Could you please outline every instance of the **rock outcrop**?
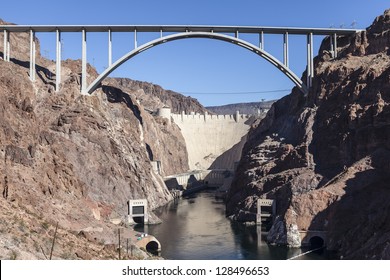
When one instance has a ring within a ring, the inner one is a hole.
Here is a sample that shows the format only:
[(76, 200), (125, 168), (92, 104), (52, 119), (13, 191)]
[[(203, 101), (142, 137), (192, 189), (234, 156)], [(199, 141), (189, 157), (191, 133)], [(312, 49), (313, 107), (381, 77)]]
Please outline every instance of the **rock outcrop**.
[[(59, 230), (54, 258), (89, 259), (115, 258), (115, 234), (118, 226), (113, 224), (124, 220), (127, 214), (127, 200), (132, 199), (146, 198), (151, 210), (167, 203), (172, 198), (161, 177), (153, 171), (151, 160), (162, 160), (164, 174), (180, 173), (188, 170), (187, 154), (183, 138), (177, 126), (170, 125), (162, 118), (153, 116), (147, 111), (135, 92), (128, 89), (106, 84), (90, 96), (80, 96), (81, 61), (64, 61), (62, 67), (62, 86), (60, 92), (54, 92), (55, 77), (54, 73), (55, 63), (40, 56), (38, 49), (37, 64), (37, 81), (32, 83), (28, 76), (29, 34), (11, 34), (11, 62), (0, 61), (0, 189), (2, 193), (0, 208), (0, 224), (1, 238), (0, 259), (17, 258), (36, 258), (43, 259), (48, 256), (55, 226), (58, 222)], [(92, 80), (98, 73), (88, 64), (88, 79)]]
[(208, 111), (197, 101), (197, 100), (191, 97), (188, 97), (176, 92), (169, 90), (164, 90), (161, 86), (146, 82), (132, 80), (128, 78), (108, 78), (107, 80), (110, 84), (114, 84), (119, 87), (123, 87), (135, 93), (144, 105), (147, 108), (155, 111), (163, 106), (170, 106), (172, 113), (182, 113), (183, 111), (189, 114), (192, 112), (202, 114)]
[(268, 236), (268, 242), (293, 246), (300, 246), (299, 231), (326, 231), (328, 249), (337, 251), (340, 257), (354, 259), (390, 259), (390, 202), (386, 199), (390, 194), (390, 140), (390, 9), (372, 23), (366, 31), (360, 32), (353, 36), (338, 38), (339, 56), (334, 60), (329, 51), (329, 38), (324, 39), (318, 55), (315, 59), (315, 77), (308, 97), (304, 97), (296, 88), (287, 96), (273, 104), (265, 119), (255, 124), (248, 137), (233, 185), (228, 195), (227, 212), (233, 219), (241, 221), (255, 220), (256, 202), (259, 197), (276, 199), (278, 216)]
[(189, 170), (188, 157), (185, 141), (179, 127), (173, 123), (162, 117), (158, 116), (146, 106), (152, 106), (156, 110), (164, 105), (158, 100), (152, 97), (147, 98), (141, 89), (134, 92), (125, 87), (119, 86), (111, 80), (107, 84), (102, 87), (103, 91), (111, 102), (128, 102), (132, 103), (134, 99), (136, 103), (136, 113), (142, 131), (141, 136), (145, 145), (148, 156), (150, 161), (160, 161), (162, 166), (160, 175), (164, 176), (183, 173)]

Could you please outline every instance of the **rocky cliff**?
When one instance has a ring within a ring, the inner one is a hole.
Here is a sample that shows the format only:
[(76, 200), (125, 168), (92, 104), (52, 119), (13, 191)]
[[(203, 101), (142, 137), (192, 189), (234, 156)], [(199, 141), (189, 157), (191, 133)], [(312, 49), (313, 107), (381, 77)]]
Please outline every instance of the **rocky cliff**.
[(341, 258), (360, 259), (390, 259), (390, 203), (387, 199), (390, 195), (390, 105), (390, 10), (379, 16), (367, 30), (348, 37), (338, 38), (339, 56), (333, 60), (329, 51), (329, 38), (324, 39), (318, 55), (315, 59), (315, 73), (314, 84), (306, 98), (296, 89), (289, 95), (274, 103), (266, 118), (256, 124), (249, 134), (233, 185), (228, 195), (227, 212), (233, 219), (241, 221), (255, 220), (256, 202), (260, 196), (277, 200), (277, 218), (268, 235), (268, 242), (293, 246), (300, 246), (300, 231), (325, 231), (328, 249), (337, 251)]
[(142, 137), (150, 161), (160, 161), (162, 165), (160, 172), (162, 176), (184, 173), (189, 170), (188, 157), (185, 141), (178, 126), (164, 118), (156, 115), (154, 112), (165, 105), (161, 101), (153, 96), (148, 95), (141, 89), (136, 90), (135, 92), (131, 89), (118, 84), (115, 80), (111, 79), (101, 88), (110, 101), (115, 103), (119, 102), (133, 102), (133, 99), (138, 104), (137, 108), (138, 119), (142, 129)]
[(161, 86), (146, 82), (138, 81), (127, 78), (108, 78), (107, 80), (110, 84), (114, 84), (119, 87), (123, 87), (139, 95), (139, 99), (143, 102), (144, 106), (149, 109), (155, 111), (163, 106), (170, 106), (172, 113), (182, 113), (183, 111), (189, 114), (189, 113), (193, 112), (197, 113), (202, 114), (207, 111), (197, 100), (191, 97), (183, 96), (182, 94), (169, 90), (164, 90)]
[[(153, 116), (145, 110), (142, 102), (132, 90), (117, 87), (107, 84), (90, 96), (80, 96), (81, 61), (64, 61), (62, 67), (62, 86), (59, 92), (54, 92), (54, 62), (37, 55), (37, 81), (32, 83), (28, 76), (29, 34), (11, 34), (11, 62), (0, 61), (0, 189), (2, 193), (0, 207), (0, 226), (1, 236), (0, 259), (17, 258), (27, 259), (34, 258), (44, 259), (48, 256), (54, 232), (54, 225), (58, 222), (59, 227), (54, 258), (86, 259), (116, 258), (114, 235), (119, 226), (113, 224), (124, 220), (127, 213), (127, 199), (147, 198), (151, 210), (165, 204), (172, 198), (161, 177), (153, 171), (151, 160), (162, 160), (165, 174), (181, 173), (188, 170), (187, 155), (184, 140), (176, 126), (167, 124), (166, 120)], [(93, 79), (98, 73), (88, 65), (88, 80)]]

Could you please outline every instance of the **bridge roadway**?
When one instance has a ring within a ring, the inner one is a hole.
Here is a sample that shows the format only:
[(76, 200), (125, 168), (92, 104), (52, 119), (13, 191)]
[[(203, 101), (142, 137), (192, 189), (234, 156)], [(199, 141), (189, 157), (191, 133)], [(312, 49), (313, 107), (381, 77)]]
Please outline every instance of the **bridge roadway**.
[(328, 28), (313, 28), (291, 27), (277, 27), (255, 26), (221, 26), (199, 25), (0, 25), (0, 31), (17, 32), (28, 32), (32, 30), (36, 32), (56, 32), (57, 30), (61, 32), (80, 32), (84, 30), (87, 32), (150, 32), (170, 32), (174, 33), (179, 32), (207, 32), (230, 33), (234, 33), (271, 34), (285, 34), (287, 31), (289, 34), (304, 35), (311, 33), (314, 35), (322, 35), (326, 36), (335, 34), (340, 35), (350, 35), (362, 30), (352, 29)]
[[(337, 57), (337, 36), (350, 35), (362, 30), (350, 29), (316, 28), (282, 27), (247, 26), (217, 26), (195, 25), (0, 25), (0, 32), (3, 32), (4, 44), (3, 59), (10, 62), (10, 33), (15, 32), (30, 32), (30, 77), (31, 81), (35, 81), (35, 65), (36, 47), (35, 32), (56, 32), (56, 91), (60, 91), (61, 77), (61, 50), (62, 46), (61, 33), (66, 32), (78, 32), (82, 34), (82, 57), (81, 94), (91, 94), (109, 74), (126, 61), (138, 54), (154, 46), (179, 39), (192, 38), (209, 38), (224, 41), (238, 45), (247, 49), (257, 54), (268, 61), (276, 67), (295, 83), (302, 92), (306, 95), (311, 85), (314, 74), (313, 55), (313, 35), (330, 36), (330, 49), (333, 57)], [(102, 74), (89, 85), (87, 85), (87, 32), (108, 32), (108, 67)], [(289, 56), (288, 37), (290, 34), (295, 35), (307, 35), (307, 80), (305, 85), (289, 67)], [(112, 58), (112, 32), (130, 32), (134, 33), (134, 49), (113, 63)], [(264, 50), (264, 34), (283, 34), (283, 63)], [(139, 46), (137, 42), (137, 34), (143, 32), (151, 32), (160, 33), (160, 38)], [(259, 34), (259, 42), (258, 46), (239, 38), (240, 33), (253, 34)], [(164, 38), (163, 33), (169, 33)], [(226, 34), (234, 34), (233, 37)]]

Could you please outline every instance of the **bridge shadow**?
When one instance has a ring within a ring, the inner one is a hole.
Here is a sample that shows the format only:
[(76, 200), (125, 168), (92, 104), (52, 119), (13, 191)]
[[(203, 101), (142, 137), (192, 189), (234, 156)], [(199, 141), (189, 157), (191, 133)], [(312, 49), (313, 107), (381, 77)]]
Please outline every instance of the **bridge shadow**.
[[(44, 84), (49, 85), (55, 87), (55, 80), (54, 80), (56, 75), (48, 69), (36, 63), (35, 68), (36, 73), (40, 79)], [(27, 69), (31, 68), (30, 67), (30, 62), (28, 61), (24, 61), (14, 58), (10, 58), (10, 62)], [(3, 57), (3, 52), (0, 52), (0, 56)]]
[(122, 103), (126, 105), (132, 111), (135, 116), (139, 121), (141, 125), (143, 125), (143, 121), (140, 110), (138, 106), (134, 104), (130, 96), (125, 92), (118, 88), (112, 86), (102, 85), (102, 89), (103, 91), (106, 95), (109, 102), (114, 103)]

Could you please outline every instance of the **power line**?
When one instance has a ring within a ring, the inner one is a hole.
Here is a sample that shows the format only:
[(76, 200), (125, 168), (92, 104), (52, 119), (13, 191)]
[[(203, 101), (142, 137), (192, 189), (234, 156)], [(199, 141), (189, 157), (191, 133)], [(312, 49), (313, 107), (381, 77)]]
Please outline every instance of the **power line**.
[(242, 94), (256, 94), (271, 93), (288, 92), (292, 90), (290, 89), (280, 89), (278, 90), (271, 90), (257, 91), (239, 92), (185, 92), (181, 91), (182, 94), (195, 95), (224, 95), (235, 94), (233, 95)]

